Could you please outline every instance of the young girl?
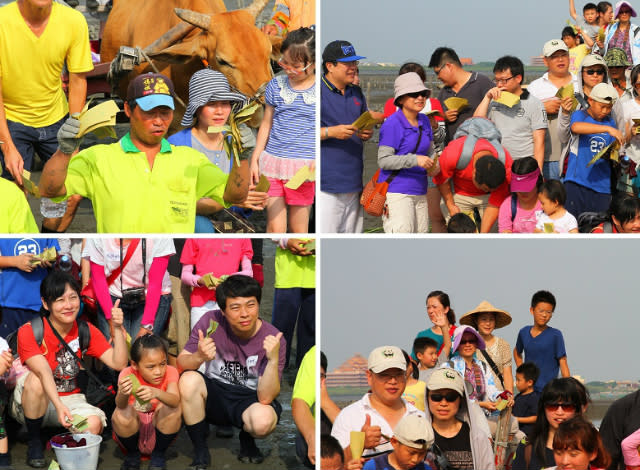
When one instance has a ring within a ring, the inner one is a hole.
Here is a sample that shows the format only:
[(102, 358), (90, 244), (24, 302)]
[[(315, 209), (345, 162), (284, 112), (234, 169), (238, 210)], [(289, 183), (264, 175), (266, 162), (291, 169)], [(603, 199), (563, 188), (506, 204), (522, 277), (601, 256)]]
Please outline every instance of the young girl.
[(536, 211), (540, 211), (542, 207), (538, 198), (538, 192), (543, 180), (537, 161), (531, 156), (514, 160), (512, 167), (512, 177), (510, 185), (511, 196), (506, 198), (500, 207), (498, 221), (500, 233), (534, 233), (536, 220)]
[[(0, 470), (11, 469), (10, 462), (8, 444), (8, 439), (4, 420), (5, 414), (5, 408), (7, 407), (9, 400), (9, 393), (5, 384), (6, 377), (2, 377), (0, 380)], [(13, 363), (13, 357), (8, 345), (4, 338), (0, 337), (0, 365), (0, 376), (4, 376), (11, 368)]]
[(558, 180), (548, 180), (541, 185), (538, 195), (542, 210), (536, 212), (536, 224), (535, 233), (578, 233), (578, 227), (576, 218), (564, 208), (566, 197), (566, 191), (562, 183)]
[[(130, 352), (132, 365), (122, 370), (118, 380), (118, 392), (116, 396), (116, 409), (112, 416), (112, 422), (114, 437), (127, 452), (121, 470), (139, 470), (141, 453), (151, 454), (150, 470), (166, 469), (165, 458), (165, 451), (175, 438), (181, 426), (182, 420), (178, 382), (179, 377), (177, 369), (167, 365), (168, 355), (166, 343), (159, 337), (149, 334), (135, 339)], [(131, 373), (135, 376), (140, 385), (135, 394), (133, 389), (135, 380), (130, 377)]]
[(404, 356), (407, 364), (406, 374), (407, 376), (405, 391), (401, 397), (422, 411), (425, 411), (425, 402), (426, 384), (424, 381), (418, 380), (419, 374), (418, 364), (410, 357), (406, 351), (402, 350)]
[(592, 470), (608, 468), (611, 461), (610, 456), (604, 447), (603, 443), (598, 431), (591, 423), (581, 416), (577, 416), (560, 424), (553, 438), (553, 450), (556, 466), (549, 470)]
[(282, 58), (279, 63), (287, 74), (277, 76), (268, 83), (265, 94), (266, 102), (264, 117), (259, 129), (256, 146), (251, 160), (251, 174), (253, 183), (258, 184), (260, 173), (268, 177), (271, 185), (268, 192), (267, 211), (267, 232), (286, 232), (288, 227), (290, 232), (303, 233), (308, 232), (309, 215), (315, 192), (315, 182), (307, 180), (296, 189), (288, 189), (285, 185), (302, 167), (307, 166), (312, 171), (315, 167), (315, 106), (316, 100), (315, 77), (315, 32), (309, 28), (301, 28), (289, 33), (281, 46)]
[[(210, 161), (226, 174), (230, 173), (232, 166), (232, 160), (224, 149), (222, 132), (208, 132), (209, 127), (221, 127), (226, 125), (232, 110), (238, 111), (248, 99), (244, 95), (232, 91), (227, 79), (222, 73), (209, 69), (203, 69), (196, 72), (189, 81), (189, 102), (181, 123), (186, 128), (168, 138), (169, 143), (176, 145), (182, 145), (194, 148), (205, 154)], [(202, 198), (197, 202), (196, 211), (195, 233), (211, 233), (215, 232), (209, 216), (223, 209), (221, 205), (212, 199), (208, 198)], [(266, 202), (266, 193), (249, 191), (247, 199), (241, 204), (232, 209), (243, 217), (248, 217), (246, 209), (263, 210)], [(241, 134), (252, 133), (244, 123), (239, 128)]]

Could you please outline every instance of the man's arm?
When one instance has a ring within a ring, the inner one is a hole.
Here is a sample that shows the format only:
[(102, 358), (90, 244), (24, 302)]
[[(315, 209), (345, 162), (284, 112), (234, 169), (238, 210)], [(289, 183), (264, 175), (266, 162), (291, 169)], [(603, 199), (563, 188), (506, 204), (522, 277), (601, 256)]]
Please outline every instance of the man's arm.
[(452, 193), (450, 180), (445, 180), (447, 181), (437, 186), (445, 203), (449, 211), (449, 215), (452, 216), (460, 212), (460, 210), (455, 204), (453, 198), (453, 193)]
[(488, 205), (484, 211), (482, 218), (481, 227), (481, 233), (489, 233), (489, 232), (496, 221), (498, 217), (499, 211), (499, 207), (491, 205)]
[(212, 338), (204, 336), (202, 330), (198, 330), (199, 337), (198, 346), (198, 350), (193, 353), (189, 352), (185, 349), (182, 350), (178, 356), (177, 361), (179, 372), (186, 370), (197, 370), (205, 361), (209, 361), (214, 359), (216, 355), (216, 345)]
[(72, 155), (63, 153), (59, 148), (46, 163), (43, 168), (39, 186), (40, 190), (42, 196), (51, 198), (66, 195), (66, 191), (65, 182), (70, 159)]
[(304, 400), (297, 398), (293, 398), (291, 405), (292, 415), (296, 426), (307, 443), (308, 450), (307, 455), (312, 464), (315, 464), (315, 421), (310, 409), (306, 402)]
[(474, 112), (473, 117), (487, 117), (488, 112), (490, 104), (493, 99), (499, 99), (501, 91), (500, 87), (494, 87), (489, 90), (485, 95), (483, 99), (479, 104)]
[(564, 356), (558, 360), (559, 362), (560, 370), (562, 377), (569, 377), (571, 376), (567, 361), (567, 358), (568, 357)]
[(267, 365), (263, 373), (258, 380), (257, 393), (258, 399), (261, 404), (269, 405), (280, 393), (280, 380), (278, 368), (279, 364), (279, 355), (281, 346), (280, 342), (284, 333), (280, 332), (275, 336), (269, 335), (264, 339), (263, 346), (265, 350), (267, 359)]
[(521, 355), (517, 350), (517, 346), (513, 351), (514, 360), (516, 364), (517, 368), (518, 367), (523, 363), (523, 359)]
[(86, 98), (87, 88), (86, 73), (69, 73), (69, 90), (68, 95), (69, 113), (70, 115), (81, 112), (85, 104)]
[(22, 186), (22, 173), (24, 166), (23, 158), (16, 148), (9, 131), (5, 112), (4, 101), (2, 93), (2, 85), (0, 79), (0, 148), (2, 151), (6, 168), (18, 184)]
[(541, 172), (543, 167), (544, 161), (544, 151), (545, 153), (544, 142), (546, 129), (544, 128), (533, 130), (533, 146), (534, 158), (538, 163)]

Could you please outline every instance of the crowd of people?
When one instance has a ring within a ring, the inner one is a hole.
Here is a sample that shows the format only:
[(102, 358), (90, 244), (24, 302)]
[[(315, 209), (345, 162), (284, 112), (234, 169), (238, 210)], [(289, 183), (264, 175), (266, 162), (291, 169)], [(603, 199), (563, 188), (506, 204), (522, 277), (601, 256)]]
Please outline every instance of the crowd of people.
[[(236, 134), (231, 118), (253, 100), (239, 92), (232, 91), (225, 75), (208, 67), (194, 73), (189, 82), (189, 101), (181, 123), (186, 128), (179, 132), (173, 127), (176, 93), (172, 79), (160, 73), (143, 74), (130, 81), (124, 100), (124, 111), (130, 122), (130, 129), (120, 140), (109, 145), (94, 145), (77, 152), (81, 144), (79, 114), (86, 103), (87, 73), (94, 69), (87, 23), (82, 13), (56, 1), (15, 0), (0, 9), (1, 60), (4, 65), (0, 87), (0, 162), (2, 166), (1, 195), (8, 201), (0, 215), (0, 233), (64, 232), (70, 225), (82, 197), (91, 199), (98, 233), (208, 233), (231, 230), (216, 222), (221, 216), (235, 220), (247, 231), (256, 231), (247, 219), (254, 210), (266, 210), (266, 231), (308, 233), (315, 194), (315, 1), (277, 0), (272, 17), (263, 28), (264, 35), (281, 35), (278, 69), (282, 70), (266, 85), (264, 113), (258, 132), (241, 123)], [(38, 228), (26, 198), (19, 195), (34, 187), (27, 182), (36, 154), (45, 165), (38, 185), (41, 198), (42, 227)], [(68, 100), (64, 93), (61, 77), (64, 69), (68, 74)], [(12, 60), (18, 50), (28, 61)]]
[(448, 295), (440, 290), (427, 294), (426, 304), (429, 326), (415, 335), (410, 354), (393, 345), (375, 347), (369, 354), (366, 375), (369, 389), (362, 398), (340, 409), (330, 397), (326, 387), (326, 359), (322, 357), (321, 397), (321, 466), (322, 470), (349, 469), (510, 469), (537, 470), (548, 468), (584, 470), (634, 468), (638, 461), (638, 392), (614, 402), (604, 416), (599, 429), (586, 417), (590, 402), (589, 392), (582, 381), (571, 376), (562, 332), (550, 325), (558, 302), (552, 292), (541, 290), (532, 295), (529, 310), (533, 321), (519, 330), (513, 350), (509, 341), (496, 335), (496, 331), (512, 323), (512, 314), (485, 301), (457, 319)]
[[(0, 469), (11, 469), (4, 411), (27, 431), (27, 464), (34, 468), (46, 468), (42, 428), (60, 427), (76, 433), (77, 416), (85, 421), (84, 433), (103, 434), (108, 427), (125, 456), (121, 469), (139, 470), (142, 455), (149, 456), (151, 469), (167, 468), (165, 453), (183, 427), (193, 444), (191, 469), (209, 469), (211, 457), (207, 441), (210, 423), (217, 425), (216, 435), (231, 438), (238, 428), (241, 462), (259, 464), (265, 457), (254, 441), (273, 433), (283, 410), (278, 398), (285, 368), (300, 372), (292, 393), (292, 414), (299, 431), (301, 460), (312, 466), (316, 446), (312, 412), (315, 402), (315, 250), (308, 239), (276, 239), (274, 290), (271, 323), (259, 318), (263, 282), (263, 239), (118, 239), (114, 238), (62, 239), (0, 239), (1, 330), (0, 335)], [(115, 392), (96, 397), (83, 378), (87, 374)]]
[[(579, 17), (573, 0), (568, 3), (575, 24), (557, 30), (560, 38), (540, 42), (545, 74), (526, 85), (524, 65), (519, 58), (509, 55), (494, 59), (493, 81), (481, 73), (465, 70), (455, 49), (439, 46), (432, 54), (427, 66), (442, 84), (436, 98), (425, 84), (425, 67), (410, 61), (401, 66), (395, 82), (393, 98), (385, 106), (384, 114), (372, 112), (372, 116), (385, 119), (380, 126), (377, 159), (380, 170), (372, 181), (386, 198), (381, 216), (385, 233), (489, 233), (565, 233), (588, 232), (631, 233), (640, 231), (640, 204), (636, 168), (640, 160), (636, 142), (640, 120), (639, 105), (640, 45), (636, 36), (639, 27), (630, 22), (637, 14), (628, 1), (587, 3)], [(349, 41), (330, 41), (322, 54), (321, 119), (321, 228), (327, 232), (363, 232), (363, 202), (363, 144), (373, 136), (372, 127), (356, 128), (356, 119), (369, 108), (362, 90), (354, 82), (361, 57)]]

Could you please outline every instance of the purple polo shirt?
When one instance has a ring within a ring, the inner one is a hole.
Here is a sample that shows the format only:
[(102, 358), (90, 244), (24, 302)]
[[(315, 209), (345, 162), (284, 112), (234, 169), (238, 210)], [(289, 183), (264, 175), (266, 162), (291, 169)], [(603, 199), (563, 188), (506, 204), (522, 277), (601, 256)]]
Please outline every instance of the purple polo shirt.
[[(379, 146), (394, 147), (396, 155), (404, 155), (414, 153), (418, 155), (427, 155), (433, 136), (430, 122), (427, 116), (419, 113), (417, 117), (422, 134), (416, 151), (416, 145), (418, 141), (419, 129), (409, 123), (402, 110), (398, 110), (386, 119), (380, 130)], [(419, 166), (402, 169), (392, 181), (388, 188), (389, 192), (411, 195), (423, 195), (427, 194), (428, 182), (427, 171)], [(392, 170), (381, 170), (378, 182), (383, 182), (391, 174)]]
[[(347, 140), (341, 140), (333, 138), (321, 140), (321, 190), (330, 193), (347, 193), (360, 192), (363, 187), (362, 181), (363, 175), (363, 141), (355, 134)], [(321, 109), (321, 127), (329, 127), (344, 124), (352, 124), (367, 108), (366, 101), (360, 87), (351, 85), (346, 86), (344, 96), (323, 74), (320, 87)]]

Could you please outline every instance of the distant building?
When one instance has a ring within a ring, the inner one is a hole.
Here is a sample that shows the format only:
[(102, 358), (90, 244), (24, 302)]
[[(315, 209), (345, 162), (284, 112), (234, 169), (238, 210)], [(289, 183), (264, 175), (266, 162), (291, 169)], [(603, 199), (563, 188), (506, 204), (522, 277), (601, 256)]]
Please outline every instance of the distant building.
[(539, 56), (535, 57), (532, 57), (530, 60), (530, 65), (533, 66), (540, 66), (544, 67), (545, 65), (543, 60), (543, 56)]
[(368, 369), (367, 359), (359, 354), (356, 354), (331, 372), (327, 373), (326, 383), (327, 387), (364, 387), (368, 386), (366, 373)]
[(460, 61), (463, 66), (468, 65), (473, 65), (474, 63), (473, 59), (471, 58), (466, 58), (462, 57), (461, 56)]

